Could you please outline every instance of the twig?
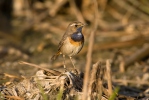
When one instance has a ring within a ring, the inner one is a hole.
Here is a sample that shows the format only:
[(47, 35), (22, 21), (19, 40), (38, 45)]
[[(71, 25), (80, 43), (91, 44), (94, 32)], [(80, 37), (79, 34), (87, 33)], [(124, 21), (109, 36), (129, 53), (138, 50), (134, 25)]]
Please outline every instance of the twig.
[(124, 15), (120, 13), (119, 13), (117, 9), (115, 9), (109, 5), (108, 5), (107, 9), (108, 7), (107, 12), (109, 12), (115, 19), (119, 20), (123, 20), (122, 19)]
[(93, 99), (91, 98), (92, 94), (92, 90), (93, 84), (96, 80), (96, 74), (98, 70), (98, 68), (99, 62), (95, 63), (97, 64), (94, 64), (91, 72), (91, 76), (89, 82), (88, 92), (89, 96), (89, 100)]
[[(106, 49), (121, 48), (130, 47), (131, 46), (143, 44), (146, 42), (148, 42), (147, 38), (149, 37), (145, 38), (147, 37), (140, 37), (142, 38), (138, 37), (140, 38), (136, 38), (132, 40), (125, 41), (121, 41), (117, 42), (119, 41), (114, 42), (104, 43), (98, 44), (100, 43), (97, 44), (96, 42), (94, 45), (93, 51), (105, 50)], [(83, 54), (87, 52), (87, 47), (83, 47), (85, 48), (79, 53), (82, 54)]]
[(49, 13), (52, 17), (55, 16), (62, 6), (68, 2), (68, 0), (57, 0), (56, 2), (49, 12)]
[(87, 98), (88, 92), (87, 94), (88, 90), (88, 86), (89, 78), (90, 68), (92, 60), (92, 55), (94, 40), (94, 35), (97, 29), (98, 25), (98, 4), (96, 0), (93, 0), (95, 7), (94, 5), (95, 9), (94, 7), (95, 10), (94, 15), (95, 13), (94, 17), (95, 15), (94, 21), (93, 30), (90, 35), (89, 42), (90, 40), (89, 44), (87, 56), (87, 61), (86, 59), (87, 63), (86, 61), (85, 71), (85, 74), (83, 88), (83, 93), (82, 100), (87, 100)]
[(130, 57), (127, 57), (127, 60), (126, 58), (124, 62), (126, 69), (127, 67), (128, 66), (136, 61), (138, 61), (145, 57), (145, 56), (149, 55), (149, 44), (147, 44), (142, 48), (140, 49), (135, 52), (134, 51), (134, 55), (133, 53)]
[(149, 85), (149, 82), (147, 81), (143, 81), (131, 80), (118, 79), (112, 79), (113, 82), (119, 83), (123, 83), (128, 84), (128, 83), (133, 84), (145, 85)]
[(107, 77), (108, 89), (109, 95), (111, 96), (113, 91), (112, 90), (112, 83), (111, 72), (111, 68), (109, 60), (107, 60), (106, 63), (106, 73)]
[(69, 0), (71, 6), (73, 11), (75, 14), (75, 15), (79, 21), (80, 21), (84, 23), (85, 23), (85, 21), (82, 14), (77, 7), (74, 0)]
[(9, 100), (23, 100), (25, 99), (17, 96), (8, 96), (4, 95), (4, 97), (9, 98)]
[[(133, 12), (131, 13), (141, 18), (142, 20), (147, 21), (148, 21), (149, 17), (147, 15), (136, 9), (131, 5), (127, 4), (128, 3), (122, 0), (120, 0), (118, 3), (117, 0), (113, 0), (116, 4), (122, 8), (123, 8), (128, 11), (131, 12)], [(140, 16), (138, 16), (139, 13)]]
[(134, 1), (130, 0), (126, 1), (129, 3), (135, 8), (141, 12), (147, 15), (149, 14), (148, 7), (149, 6), (145, 5), (145, 2), (143, 5), (143, 2), (141, 6), (140, 3), (141, 2), (136, 0)]
[(8, 77), (12, 79), (14, 78), (21, 79), (21, 77), (16, 76), (6, 73), (4, 73), (4, 76)]
[(58, 71), (49, 69), (41, 67), (41, 66), (30, 63), (22, 61), (20, 61), (19, 64), (24, 64), (35, 67), (36, 68), (38, 68), (49, 72), (54, 75), (57, 75), (55, 76), (62, 74)]
[(122, 74), (123, 73), (125, 72), (125, 66), (124, 61), (121, 61), (119, 65), (119, 70)]
[(98, 100), (101, 100), (102, 99), (103, 87), (103, 83), (101, 79), (98, 79), (98, 89), (97, 87), (98, 91), (97, 97), (98, 95)]

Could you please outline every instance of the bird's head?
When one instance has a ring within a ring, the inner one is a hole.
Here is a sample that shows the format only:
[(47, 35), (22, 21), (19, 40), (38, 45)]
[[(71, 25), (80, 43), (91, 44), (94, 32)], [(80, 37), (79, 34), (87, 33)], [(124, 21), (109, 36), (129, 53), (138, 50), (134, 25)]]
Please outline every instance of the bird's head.
[(78, 21), (76, 21), (71, 23), (70, 23), (68, 27), (70, 29), (68, 30), (74, 33), (75, 32), (81, 32), (84, 25), (85, 26), (87, 24), (84, 24)]

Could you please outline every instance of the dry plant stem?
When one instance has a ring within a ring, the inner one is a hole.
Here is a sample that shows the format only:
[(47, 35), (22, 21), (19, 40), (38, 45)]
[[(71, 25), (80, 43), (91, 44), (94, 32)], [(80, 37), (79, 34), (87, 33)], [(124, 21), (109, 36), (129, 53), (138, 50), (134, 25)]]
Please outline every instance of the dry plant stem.
[[(121, 48), (130, 47), (131, 46), (143, 44), (146, 42), (148, 42), (147, 38), (143, 37), (140, 38), (142, 39), (138, 38), (131, 40), (126, 41), (122, 42), (122, 41), (117, 42), (119, 41), (107, 43), (98, 44), (100, 43), (97, 44), (94, 44), (93, 52), (94, 51), (105, 50), (106, 49)], [(87, 47), (83, 47), (85, 48), (79, 53), (82, 54), (83, 54), (87, 52)]]
[(28, 0), (24, 0), (25, 8), (26, 8), (25, 13), (27, 17), (28, 20), (32, 19), (32, 15), (33, 17), (32, 12), (32, 11), (30, 7), (29, 2)]
[(92, 90), (92, 86), (96, 79), (96, 75), (98, 68), (99, 62), (95, 63), (97, 64), (94, 64), (91, 72), (91, 76), (89, 82), (88, 92), (89, 96), (89, 100), (91, 100)]
[[(107, 6), (108, 0), (98, 0), (98, 3), (102, 10), (102, 11), (106, 11), (105, 10)], [(109, 6), (109, 5), (108, 4), (108, 6)]]
[[(133, 12), (132, 14), (133, 14), (139, 17), (145, 21), (148, 21), (149, 17), (149, 16), (146, 15), (140, 11), (136, 9), (131, 5), (130, 5), (126, 2), (122, 0), (118, 0), (120, 1), (118, 3), (117, 0), (113, 0), (116, 4), (122, 8), (123, 8), (130, 12), (130, 13)], [(140, 16), (138, 16), (139, 13)]]
[(108, 9), (107, 10), (114, 18), (118, 20), (122, 20), (122, 19), (124, 15), (120, 13), (115, 9), (109, 5), (108, 4)]
[(111, 97), (112, 93), (112, 83), (111, 72), (111, 68), (109, 60), (107, 60), (106, 63), (106, 73), (107, 77), (108, 87), (109, 94)]
[(61, 100), (62, 98), (63, 93), (64, 89), (64, 85), (65, 81), (63, 79), (61, 82), (59, 93), (57, 96), (57, 100)]
[(136, 0), (135, 1), (129, 0), (127, 2), (131, 3), (134, 8), (138, 8), (140, 11), (140, 12), (144, 13), (149, 14), (148, 9), (143, 9), (149, 7), (146, 5), (140, 6), (139, 4), (140, 2)]
[[(17, 45), (18, 43), (19, 45), (19, 37), (18, 36), (13, 34), (14, 35), (10, 34), (6, 33), (8, 32), (4, 32), (0, 31), (0, 37), (7, 39), (7, 42), (13, 43)], [(0, 46), (0, 51), (2, 47), (3, 46)]]
[(98, 90), (99, 93), (97, 94), (98, 98), (98, 100), (101, 100), (103, 91), (102, 87), (103, 89), (102, 85), (103, 87), (102, 82), (102, 80), (100, 78), (98, 81), (98, 87), (99, 85)]
[(16, 78), (21, 79), (21, 77), (16, 76), (6, 73), (4, 73), (4, 76), (11, 78)]
[(87, 9), (85, 8), (90, 6), (88, 5), (90, 5), (92, 1), (90, 0), (82, 0), (82, 9)]
[(134, 80), (130, 80), (118, 79), (113, 79), (113, 82), (121, 83), (125, 85), (126, 84), (130, 83), (130, 84), (143, 85), (149, 85), (149, 82), (147, 81), (145, 81), (141, 80), (143, 81)]
[(60, 75), (61, 73), (59, 71), (47, 69), (48, 68), (44, 68), (40, 66), (30, 63), (22, 61), (18, 62), (21, 64), (25, 64), (31, 66), (44, 70), (49, 72), (54, 75)]
[(52, 8), (49, 12), (49, 13), (52, 17), (55, 16), (62, 6), (68, 2), (67, 0), (56, 0), (56, 2)]
[(126, 68), (131, 64), (139, 60), (140, 60), (146, 56), (149, 55), (149, 44), (146, 44), (143, 48), (138, 50), (135, 52), (133, 53), (135, 54), (133, 54), (124, 61), (125, 66)]
[[(3, 96), (6, 97), (8, 100), (24, 100), (24, 99), (17, 96)], [(10, 99), (8, 99), (8, 98), (9, 98)]]
[(75, 14), (78, 20), (84, 23), (85, 23), (85, 21), (82, 14), (77, 7), (74, 0), (69, 0), (70, 4), (72, 8), (72, 10)]
[(87, 59), (86, 62), (87, 60), (85, 68), (85, 75), (84, 80), (83, 84), (84, 82), (83, 87), (83, 93), (82, 100), (87, 100), (88, 92), (88, 84), (89, 80), (90, 68), (92, 60), (92, 55), (94, 40), (94, 36), (98, 26), (98, 4), (96, 0), (93, 0), (95, 7), (94, 5), (95, 9), (95, 13), (94, 11), (95, 15), (93, 16), (95, 16), (94, 21), (93, 29), (90, 35), (89, 42), (90, 40), (89, 44), (87, 56)]
[(125, 71), (124, 61), (121, 61), (119, 67), (119, 71), (122, 73), (126, 72)]

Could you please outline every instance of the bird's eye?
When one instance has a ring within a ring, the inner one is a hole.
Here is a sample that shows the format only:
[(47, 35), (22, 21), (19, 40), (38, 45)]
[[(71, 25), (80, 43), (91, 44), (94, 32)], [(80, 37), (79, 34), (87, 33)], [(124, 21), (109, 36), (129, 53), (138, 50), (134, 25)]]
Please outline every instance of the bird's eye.
[(78, 25), (75, 25), (76, 28)]

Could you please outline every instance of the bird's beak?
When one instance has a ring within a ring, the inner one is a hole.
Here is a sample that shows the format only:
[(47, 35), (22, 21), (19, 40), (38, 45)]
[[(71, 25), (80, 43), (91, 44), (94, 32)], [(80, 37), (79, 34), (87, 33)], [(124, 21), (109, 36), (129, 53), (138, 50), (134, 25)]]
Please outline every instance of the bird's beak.
[(87, 26), (89, 24), (82, 24), (82, 26)]

